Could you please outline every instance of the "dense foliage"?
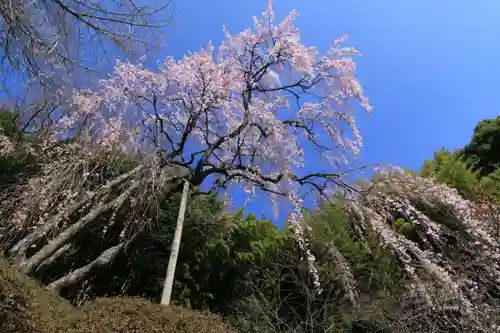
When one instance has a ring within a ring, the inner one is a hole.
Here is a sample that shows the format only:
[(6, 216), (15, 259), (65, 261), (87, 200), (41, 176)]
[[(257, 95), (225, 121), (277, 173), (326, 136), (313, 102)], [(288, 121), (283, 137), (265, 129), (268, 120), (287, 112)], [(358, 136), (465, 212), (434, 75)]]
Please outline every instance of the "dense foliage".
[(500, 190), (499, 186), (500, 176), (500, 161), (498, 158), (500, 150), (500, 116), (495, 119), (482, 120), (475, 128), (470, 142), (462, 149), (452, 152), (443, 149), (436, 152), (433, 160), (426, 160), (420, 172), (423, 177), (432, 177), (438, 181), (458, 190), (461, 195), (468, 199), (476, 199), (487, 195), (490, 200), (500, 201)]
[(491, 174), (500, 167), (500, 157), (498, 153), (500, 149), (500, 116), (495, 119), (489, 119), (481, 121), (475, 128), (473, 136), (470, 142), (463, 149), (462, 156), (473, 169), (479, 171), (481, 176), (485, 176)]
[[(278, 229), (271, 221), (261, 220), (251, 215), (245, 216), (241, 210), (232, 213), (223, 211), (223, 204), (213, 196), (194, 196), (189, 204), (174, 287), (174, 303), (185, 307), (221, 313), (241, 332), (289, 331), (310, 332), (314, 331), (349, 332), (363, 331), (370, 332), (424, 332), (434, 329), (444, 329), (441, 317), (445, 315), (455, 328), (446, 328), (450, 332), (459, 332), (469, 326), (448, 309), (415, 312), (426, 304), (411, 287), (417, 280), (405, 268), (410, 262), (402, 262), (398, 252), (384, 241), (382, 230), (392, 230), (405, 238), (397, 238), (408, 246), (406, 239), (422, 246), (425, 225), (417, 226), (411, 215), (397, 215), (381, 230), (381, 225), (363, 226), (349, 207), (349, 203), (339, 199), (333, 200), (335, 205), (325, 202), (304, 217), (303, 224), (311, 250), (316, 259), (323, 292), (318, 296), (308, 267), (300, 258), (302, 254), (291, 229)], [(162, 204), (158, 221), (154, 223), (108, 266), (95, 271), (80, 283), (63, 289), (60, 293), (76, 304), (85, 304), (96, 298), (106, 296), (139, 296), (155, 301), (159, 300), (179, 203), (179, 195), (174, 195)], [(67, 252), (55, 261), (46, 263), (33, 274), (47, 284), (91, 260), (102, 251), (115, 243), (117, 230), (110, 228), (104, 232), (105, 223), (98, 223), (79, 238)], [(437, 223), (447, 227), (445, 258), (454, 260), (456, 267), (464, 260), (472, 262), (478, 259), (464, 259), (457, 241), (465, 241), (462, 232), (451, 225), (452, 211), (427, 204), (426, 196), (435, 193), (426, 188), (421, 192), (413, 186), (421, 186), (422, 182), (412, 185), (408, 180), (402, 184), (410, 187), (406, 190), (391, 183), (390, 191), (414, 203), (419, 210)], [(422, 174), (455, 187), (466, 198), (480, 200), (478, 189), (483, 182), (454, 154), (439, 150), (435, 160), (426, 162)], [(378, 204), (382, 183), (372, 193), (373, 199), (366, 198), (380, 215), (390, 207)], [(6, 164), (11, 171), (27, 163), (22, 159), (13, 159)], [(133, 163), (129, 166), (119, 163), (112, 168), (134, 168)], [(417, 268), (419, 278), (426, 279), (426, 273)], [(428, 280), (425, 288), (436, 288)], [(425, 253), (413, 247), (414, 254)], [(477, 262), (474, 269), (481, 269)]]

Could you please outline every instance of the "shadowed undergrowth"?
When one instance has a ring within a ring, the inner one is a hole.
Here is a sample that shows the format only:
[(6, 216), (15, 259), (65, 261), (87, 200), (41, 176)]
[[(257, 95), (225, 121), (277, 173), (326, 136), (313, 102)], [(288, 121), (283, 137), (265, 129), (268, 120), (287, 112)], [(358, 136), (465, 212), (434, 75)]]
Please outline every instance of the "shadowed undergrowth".
[(203, 332), (212, 333), (228, 333), (232, 330), (225, 324), (219, 316), (205, 312), (192, 311), (177, 307), (163, 307), (138, 298), (103, 298), (81, 308), (76, 308), (60, 297), (45, 289), (37, 283), (8, 265), (4, 259), (0, 259), (0, 333), (63, 333), (127, 332), (148, 333), (152, 332), (179, 333)]

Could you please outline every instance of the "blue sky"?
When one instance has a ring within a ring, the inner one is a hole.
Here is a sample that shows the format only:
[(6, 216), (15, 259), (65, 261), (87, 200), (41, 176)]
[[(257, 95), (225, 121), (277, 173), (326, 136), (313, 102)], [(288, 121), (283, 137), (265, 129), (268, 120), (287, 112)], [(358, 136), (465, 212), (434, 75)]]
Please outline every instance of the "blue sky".
[[(477, 121), (497, 116), (500, 112), (495, 102), (500, 79), (500, 1), (442, 0), (438, 1), (424, 0), (307, 0), (273, 0), (277, 19), (282, 19), (293, 7), (301, 14), (296, 23), (302, 31), (302, 39), (305, 44), (316, 45), (321, 52), (327, 50), (333, 41), (345, 33), (349, 34), (348, 44), (357, 48), (363, 54), (358, 60), (358, 76), (374, 108), (372, 117), (362, 116), (358, 119), (366, 146), (356, 164), (387, 163), (418, 170), (425, 159), (431, 158), (434, 151), (444, 146), (450, 149), (459, 148), (469, 141)], [(267, 0), (247, 1), (223, 0), (176, 0), (176, 16), (167, 33), (167, 41), (160, 54), (181, 57), (186, 51), (195, 51), (209, 40), (218, 43), (223, 37), (221, 28), (224, 23), (234, 34), (252, 25), (252, 16), (259, 15), (265, 8)], [(249, 210), (261, 215), (263, 204), (260, 200), (249, 206)]]

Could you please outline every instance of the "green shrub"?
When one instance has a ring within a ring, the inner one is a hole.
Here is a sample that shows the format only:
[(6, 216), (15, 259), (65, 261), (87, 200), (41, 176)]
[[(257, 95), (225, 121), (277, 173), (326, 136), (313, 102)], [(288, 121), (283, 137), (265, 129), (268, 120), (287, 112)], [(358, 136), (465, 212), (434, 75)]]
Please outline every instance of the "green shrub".
[(217, 315), (205, 312), (193, 311), (177, 307), (165, 307), (137, 298), (115, 298), (99, 299), (95, 302), (80, 308), (73, 307), (67, 301), (45, 289), (40, 285), (8, 265), (4, 259), (0, 258), (0, 332), (5, 333), (148, 333), (232, 333), (230, 327)]
[(231, 333), (230, 329), (222, 320), (219, 316), (205, 312), (192, 311), (187, 309), (176, 307), (164, 307), (139, 298), (130, 298), (107, 298), (99, 299), (89, 305), (82, 308), (87, 317), (85, 321), (78, 323), (78, 333), (110, 332), (151, 333), (155, 332), (170, 333)]
[(67, 319), (73, 316), (78, 317), (78, 310), (73, 307), (63, 299), (45, 289), (35, 282), (8, 265), (4, 259), (0, 258), (0, 332), (5, 333), (27, 333), (66, 332)]

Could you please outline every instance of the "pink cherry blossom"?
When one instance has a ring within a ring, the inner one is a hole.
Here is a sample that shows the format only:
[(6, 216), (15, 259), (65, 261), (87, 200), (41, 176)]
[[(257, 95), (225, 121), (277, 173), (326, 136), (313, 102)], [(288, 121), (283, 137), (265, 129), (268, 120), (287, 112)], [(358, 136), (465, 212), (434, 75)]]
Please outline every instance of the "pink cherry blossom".
[[(342, 39), (336, 40), (327, 54), (320, 56), (314, 46), (304, 45), (294, 21), (299, 14), (294, 10), (281, 22), (275, 24), (275, 14), (270, 0), (265, 12), (254, 18), (253, 28), (233, 35), (224, 27), (225, 39), (216, 47), (211, 43), (179, 60), (167, 58), (157, 70), (147, 69), (140, 63), (117, 61), (114, 72), (93, 90), (74, 92), (71, 108), (55, 122), (52, 142), (71, 137), (75, 143), (89, 152), (96, 148), (109, 154), (124, 153), (136, 155), (152, 169), (175, 165), (187, 168), (189, 181), (194, 185), (200, 185), (207, 179), (219, 179), (217, 186), (226, 189), (243, 186), (251, 199), (257, 192), (269, 192), (276, 198), (286, 200), (295, 207), (288, 224), (293, 228), (315, 276), (315, 285), (319, 286), (313, 263), (314, 257), (307, 248), (300, 225), (302, 205), (299, 192), (302, 187), (326, 193), (344, 185), (341, 175), (335, 173), (338, 166), (359, 153), (363, 143), (355, 119), (357, 109), (372, 110), (355, 76), (356, 66), (352, 57), (358, 54), (356, 50), (341, 46)], [(306, 154), (319, 155), (322, 161), (314, 165), (307, 163)]]
[[(410, 287), (425, 299), (432, 309), (443, 303), (458, 308), (465, 315), (470, 317), (487, 309), (482, 307), (488, 304), (488, 291), (484, 288), (480, 291), (477, 284), (486, 285), (493, 290), (500, 290), (500, 245), (498, 241), (500, 221), (500, 209), (496, 206), (490, 206), (464, 199), (457, 191), (433, 180), (412, 175), (399, 169), (394, 169), (384, 175), (383, 180), (375, 183), (373, 191), (365, 196), (361, 196), (350, 204), (351, 211), (355, 213), (357, 223), (361, 230), (373, 230), (377, 235), (380, 243), (396, 256), (413, 282)], [(397, 232), (392, 224), (399, 217), (411, 224), (418, 240), (412, 240)], [(443, 217), (436, 219), (432, 213), (440, 213)], [(457, 240), (449, 244), (450, 234)]]

